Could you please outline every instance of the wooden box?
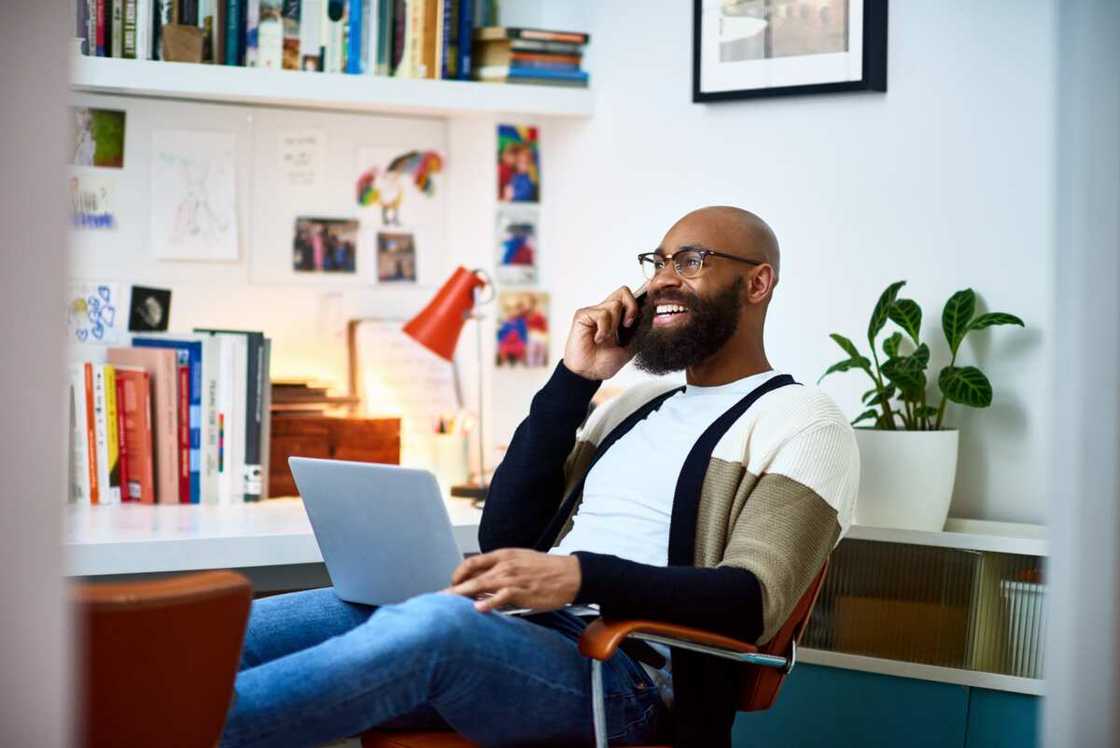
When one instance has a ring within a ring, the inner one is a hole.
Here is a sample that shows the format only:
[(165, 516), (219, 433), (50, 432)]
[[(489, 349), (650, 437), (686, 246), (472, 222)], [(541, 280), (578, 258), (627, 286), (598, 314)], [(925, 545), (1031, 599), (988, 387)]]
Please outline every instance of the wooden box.
[(400, 464), (400, 420), (395, 418), (366, 419), (362, 418), (300, 415), (279, 417), (272, 416), (269, 479), (269, 497), (298, 495), (288, 464), (288, 457), (295, 456), (391, 464)]

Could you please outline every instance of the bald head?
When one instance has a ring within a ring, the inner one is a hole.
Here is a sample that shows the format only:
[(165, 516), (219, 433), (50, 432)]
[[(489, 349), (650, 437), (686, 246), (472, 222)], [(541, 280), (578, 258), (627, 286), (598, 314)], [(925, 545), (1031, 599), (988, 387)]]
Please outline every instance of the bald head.
[(780, 251), (776, 236), (768, 224), (754, 213), (733, 206), (709, 206), (692, 211), (679, 220), (666, 235), (697, 234), (706, 237), (705, 244), (712, 244), (711, 248), (753, 260), (768, 263), (773, 267), (776, 281), (780, 271)]

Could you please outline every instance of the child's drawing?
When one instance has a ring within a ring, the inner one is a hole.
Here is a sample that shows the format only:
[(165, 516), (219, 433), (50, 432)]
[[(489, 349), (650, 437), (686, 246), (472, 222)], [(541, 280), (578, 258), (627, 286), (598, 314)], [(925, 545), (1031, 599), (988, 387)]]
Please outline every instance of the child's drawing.
[(118, 313), (119, 285), (115, 283), (76, 282), (71, 284), (68, 302), (67, 324), (71, 341), (78, 343), (90, 343), (119, 344), (123, 338), (122, 326), (118, 324)]
[(232, 133), (177, 131), (158, 131), (153, 134), (152, 179), (152, 238), (155, 255), (162, 259), (207, 260), (236, 260), (238, 256), (235, 181), (235, 139)]

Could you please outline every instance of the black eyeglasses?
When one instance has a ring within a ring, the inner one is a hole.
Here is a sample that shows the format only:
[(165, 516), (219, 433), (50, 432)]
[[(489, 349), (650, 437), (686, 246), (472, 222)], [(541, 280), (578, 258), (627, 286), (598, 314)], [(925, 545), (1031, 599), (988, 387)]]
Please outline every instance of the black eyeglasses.
[(685, 247), (670, 255), (664, 255), (657, 251), (638, 254), (638, 260), (648, 281), (652, 280), (667, 264), (671, 262), (678, 275), (683, 278), (693, 278), (700, 274), (704, 266), (705, 259), (710, 256), (720, 257), (756, 266), (766, 263), (712, 250)]

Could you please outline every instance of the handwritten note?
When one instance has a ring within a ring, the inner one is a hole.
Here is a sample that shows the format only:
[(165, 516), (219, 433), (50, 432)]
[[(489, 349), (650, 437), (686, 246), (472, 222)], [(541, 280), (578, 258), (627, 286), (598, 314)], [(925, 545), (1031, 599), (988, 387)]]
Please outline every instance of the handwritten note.
[(298, 188), (314, 188), (319, 186), (321, 180), (322, 166), (325, 159), (325, 133), (317, 130), (287, 132), (279, 134), (279, 159), (284, 180), (289, 187)]

